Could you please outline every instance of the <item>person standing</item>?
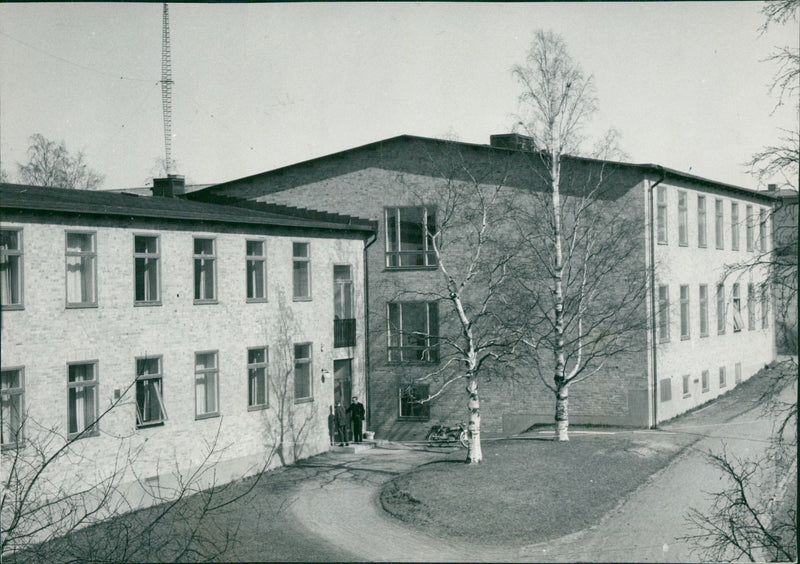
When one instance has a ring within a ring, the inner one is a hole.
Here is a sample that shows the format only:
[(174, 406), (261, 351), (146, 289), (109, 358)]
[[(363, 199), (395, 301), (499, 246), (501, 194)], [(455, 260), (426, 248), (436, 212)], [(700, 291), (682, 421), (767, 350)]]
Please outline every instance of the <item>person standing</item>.
[(330, 440), (330, 445), (333, 446), (335, 441), (336, 422), (336, 418), (334, 414), (334, 410), (333, 406), (329, 406), (328, 425), (329, 434)]
[(335, 410), (335, 421), (337, 433), (340, 441), (340, 446), (345, 446), (347, 443), (347, 417), (346, 412), (340, 400), (337, 403)]
[(365, 407), (359, 402), (357, 397), (353, 395), (351, 404), (347, 409), (351, 419), (353, 428), (353, 439), (356, 444), (362, 442), (362, 425), (365, 415)]

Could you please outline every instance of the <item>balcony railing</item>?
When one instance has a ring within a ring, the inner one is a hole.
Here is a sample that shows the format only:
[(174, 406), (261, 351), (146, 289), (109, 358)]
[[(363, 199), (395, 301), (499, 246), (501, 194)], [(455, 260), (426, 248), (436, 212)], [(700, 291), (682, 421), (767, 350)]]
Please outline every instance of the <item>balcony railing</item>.
[(336, 348), (356, 346), (356, 319), (334, 319), (334, 347)]

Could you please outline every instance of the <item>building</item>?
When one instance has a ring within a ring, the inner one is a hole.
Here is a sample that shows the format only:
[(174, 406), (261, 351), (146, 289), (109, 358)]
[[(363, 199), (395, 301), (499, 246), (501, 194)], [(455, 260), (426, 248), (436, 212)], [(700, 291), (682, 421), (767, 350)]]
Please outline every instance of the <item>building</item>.
[(798, 354), (798, 307), (797, 296), (798, 272), (797, 268), (798, 250), (798, 191), (790, 189), (777, 190), (777, 185), (771, 184), (768, 189), (774, 193), (777, 199), (772, 217), (774, 248), (774, 267), (773, 290), (775, 298), (776, 336), (778, 351), (783, 354)]
[[(607, 211), (621, 211), (633, 230), (635, 270), (646, 280), (647, 290), (634, 311), (646, 324), (632, 339), (630, 352), (620, 355), (597, 375), (570, 389), (570, 422), (650, 427), (718, 396), (743, 381), (774, 358), (773, 318), (764, 266), (733, 274), (730, 266), (745, 262), (760, 249), (770, 249), (768, 212), (775, 201), (772, 196), (650, 164), (634, 164), (565, 157), (563, 162), (562, 183), (567, 200), (581, 198), (581, 187), (591, 181), (603, 189), (597, 205)], [(403, 135), (214, 186), (188, 195), (194, 201), (230, 198), (315, 208), (368, 217), (379, 223), (377, 241), (367, 248), (369, 337), (368, 364), (370, 426), (382, 437), (420, 438), (432, 420), (452, 422), (466, 419), (464, 391), (456, 389), (423, 406), (406, 399), (410, 383), (443, 364), (435, 345), (444, 330), (442, 301), (396, 296), (428, 293), (439, 281), (435, 258), (431, 256), (426, 229), (435, 224), (446, 202), (434, 200), (434, 186), (453, 179), (474, 180), (486, 186), (502, 183), (523, 201), (528, 194), (545, 192), (542, 154), (535, 151), (529, 138), (515, 134), (493, 135), (488, 146)], [(510, 433), (553, 420), (554, 398), (542, 383), (525, 377), (526, 366), (515, 366), (516, 378), (495, 378), (481, 389), (482, 427), (489, 432)], [(415, 339), (395, 338), (404, 319)]]
[[(2, 469), (4, 485), (15, 460), (34, 460), (38, 449), (51, 453), (71, 441), (69, 452), (47, 468), (47, 494), (113, 481), (122, 488), (175, 486), (176, 471), (186, 476), (205, 465), (202, 484), (221, 483), (329, 449), (328, 414), (337, 393), (365, 395), (364, 246), (375, 234), (375, 223), (357, 218), (269, 204), (214, 205), (180, 199), (2, 184), (0, 188), (2, 311)], [(167, 179), (167, 191), (181, 180)]]

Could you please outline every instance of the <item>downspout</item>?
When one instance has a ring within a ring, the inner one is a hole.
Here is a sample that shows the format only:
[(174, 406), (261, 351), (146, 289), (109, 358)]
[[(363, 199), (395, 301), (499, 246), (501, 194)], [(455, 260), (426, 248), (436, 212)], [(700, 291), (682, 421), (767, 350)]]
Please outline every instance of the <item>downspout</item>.
[(665, 177), (665, 171), (663, 167), (659, 165), (654, 165), (659, 171), (660, 175), (659, 179), (654, 183), (650, 184), (649, 189), (649, 199), (650, 233), (649, 241), (650, 247), (650, 264), (651, 308), (651, 346), (653, 385), (652, 390), (652, 405), (653, 423), (651, 428), (658, 429), (658, 424), (657, 412), (658, 410), (658, 388), (657, 359), (657, 338), (655, 272), (655, 226), (656, 220), (654, 214), (654, 198), (653, 196), (654, 188), (664, 181)]
[(369, 273), (368, 263), (367, 250), (377, 239), (377, 229), (370, 241), (365, 244), (363, 251), (364, 291), (364, 327), (365, 367), (365, 382), (366, 406), (366, 429), (371, 430), (371, 406), (370, 383), (370, 350), (369, 327), (369, 280), (368, 271)]

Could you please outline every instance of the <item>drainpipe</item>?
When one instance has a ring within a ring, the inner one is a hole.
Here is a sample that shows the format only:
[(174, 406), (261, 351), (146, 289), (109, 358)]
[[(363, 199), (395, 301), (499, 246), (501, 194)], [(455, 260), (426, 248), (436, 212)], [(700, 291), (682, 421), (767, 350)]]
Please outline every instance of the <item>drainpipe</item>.
[(655, 227), (656, 219), (654, 215), (654, 188), (664, 181), (665, 177), (665, 171), (663, 167), (659, 165), (654, 165), (659, 171), (660, 177), (655, 183), (651, 183), (649, 187), (650, 238), (649, 236), (650, 250), (650, 257), (651, 315), (652, 367), (653, 380), (652, 405), (653, 423), (651, 428), (658, 429), (658, 424), (657, 412), (658, 400), (657, 349), (656, 295), (655, 274)]
[(377, 239), (377, 230), (372, 236), (371, 240), (365, 244), (363, 251), (364, 289), (364, 325), (365, 369), (365, 392), (367, 401), (366, 408), (366, 429), (373, 430), (371, 427), (371, 407), (370, 384), (370, 350), (369, 327), (369, 288), (368, 263), (367, 250)]

